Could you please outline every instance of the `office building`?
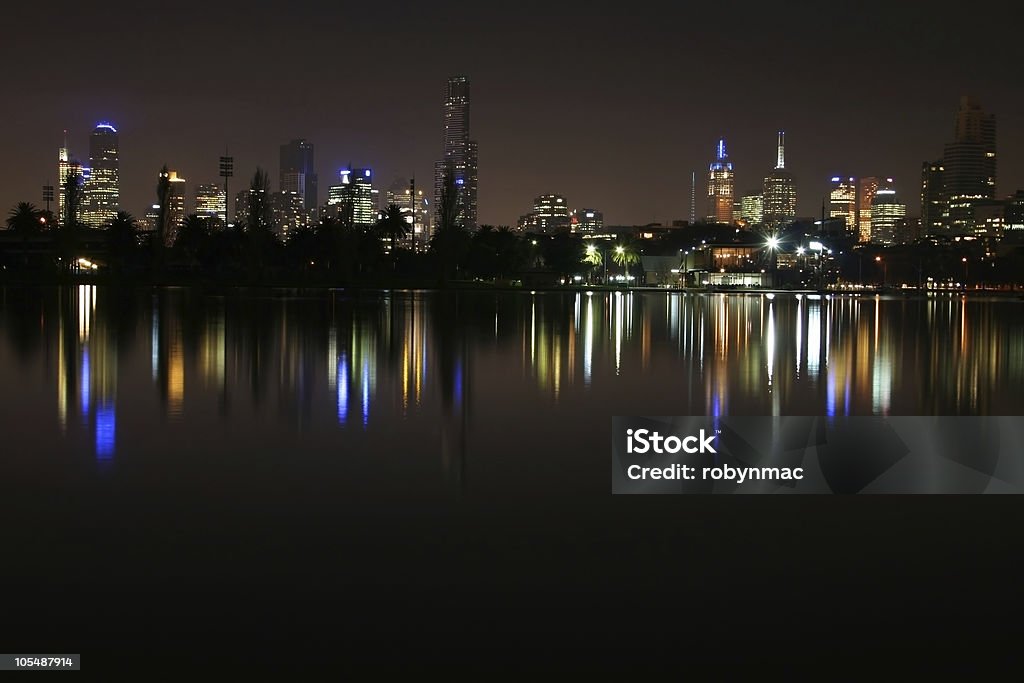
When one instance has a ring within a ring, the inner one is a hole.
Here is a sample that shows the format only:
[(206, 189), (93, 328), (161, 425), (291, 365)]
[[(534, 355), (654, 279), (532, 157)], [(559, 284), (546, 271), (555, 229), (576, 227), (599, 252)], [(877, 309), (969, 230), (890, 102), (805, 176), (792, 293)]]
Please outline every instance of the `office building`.
[(84, 187), (84, 198), (81, 214), (81, 222), (91, 228), (104, 228), (112, 221), (119, 209), (119, 148), (117, 131), (110, 123), (99, 123), (90, 137), (90, 176)]
[(269, 195), (270, 228), (278, 237), (284, 240), (307, 225), (305, 202), (303, 195), (293, 191), (279, 191)]
[(195, 214), (201, 217), (215, 217), (223, 223), (226, 223), (226, 197), (224, 188), (216, 183), (212, 184), (201, 184), (196, 187), (195, 198)]
[(777, 162), (775, 169), (764, 179), (763, 194), (763, 205), (764, 223), (771, 227), (780, 227), (791, 222), (796, 218), (797, 206), (797, 197), (795, 177), (785, 169), (785, 133), (781, 131), (778, 133)]
[(748, 227), (762, 224), (764, 216), (763, 209), (763, 195), (750, 193), (741, 197), (738, 203), (740, 208), (736, 216), (738, 223)]
[(926, 162), (922, 164), (921, 188), (921, 202), (920, 206), (921, 218), (921, 227), (924, 234), (935, 234), (941, 232), (946, 227), (948, 218), (948, 203), (945, 196), (944, 177), (944, 164), (942, 160), (932, 162)]
[(897, 228), (901, 221), (906, 218), (906, 205), (900, 201), (895, 189), (889, 178), (885, 184), (878, 186), (874, 194), (871, 209), (871, 223), (870, 240), (872, 244), (889, 245), (897, 243)]
[(734, 196), (734, 175), (733, 164), (729, 162), (724, 137), (718, 141), (715, 160), (709, 165), (708, 182), (708, 196), (709, 200), (707, 220), (712, 223), (733, 224)]
[(330, 186), (326, 208), (328, 214), (354, 226), (367, 227), (377, 223), (379, 211), (377, 204), (378, 191), (373, 186), (373, 169), (365, 168), (349, 169), (339, 170), (340, 183)]
[(398, 182), (386, 193), (386, 200), (388, 205), (394, 204), (400, 208), (410, 226), (410, 233), (407, 242), (418, 251), (425, 250), (431, 237), (431, 217), (429, 201), (422, 189), (415, 189), (413, 182), (408, 187), (404, 187), (402, 183)]
[(435, 166), (434, 210), (440, 212), (442, 192), (446, 173), (453, 173), (459, 206), (459, 220), (463, 226), (472, 229), (477, 226), (478, 154), (477, 142), (471, 139), (470, 114), (470, 85), (467, 78), (460, 76), (448, 79), (443, 108), (443, 156)]
[(971, 232), (973, 219), (971, 208), (976, 201), (995, 198), (997, 162), (996, 149), (996, 121), (994, 115), (986, 113), (972, 97), (961, 97), (960, 107), (956, 115), (953, 141), (945, 145), (943, 160), (943, 182), (945, 198), (948, 203), (948, 226), (953, 232), (962, 233)]
[(173, 245), (186, 217), (186, 179), (178, 175), (177, 171), (171, 170), (168, 177), (169, 183), (169, 188), (167, 214), (167, 233), (165, 240), (167, 245)]
[(858, 179), (857, 184), (857, 205), (858, 241), (863, 243), (871, 241), (872, 203), (880, 183), (879, 178), (871, 176)]
[(522, 231), (546, 234), (552, 234), (569, 231), (571, 225), (570, 214), (567, 201), (563, 196), (556, 194), (545, 194), (537, 197), (534, 202), (533, 211), (521, 217), (517, 227)]
[(318, 178), (315, 170), (314, 149), (313, 144), (303, 139), (296, 139), (280, 147), (280, 191), (296, 193), (303, 199), (303, 209), (311, 222), (315, 219), (318, 205)]
[(842, 219), (846, 231), (853, 234), (857, 234), (857, 186), (856, 179), (852, 177), (833, 176), (831, 180), (829, 199), (829, 218)]
[(573, 234), (592, 235), (600, 233), (603, 229), (603, 213), (595, 209), (584, 208), (580, 209), (575, 209), (570, 212), (570, 230)]

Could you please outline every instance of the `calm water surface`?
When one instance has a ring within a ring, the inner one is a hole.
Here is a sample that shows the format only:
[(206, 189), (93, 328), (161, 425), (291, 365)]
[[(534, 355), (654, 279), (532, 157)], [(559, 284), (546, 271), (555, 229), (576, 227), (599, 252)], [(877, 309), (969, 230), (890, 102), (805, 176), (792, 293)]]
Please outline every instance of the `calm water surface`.
[[(45, 651), (60, 636), (70, 652), (127, 643), (142, 649), (240, 635), (250, 643), (267, 642), (284, 627), (303, 642), (376, 644), (377, 634), (415, 634), (428, 656), (443, 656), (453, 639), (513, 643), (540, 633), (555, 644), (571, 633), (590, 633), (580, 643), (604, 643), (643, 607), (704, 612), (699, 637), (729, 632), (739, 610), (772, 633), (780, 610), (751, 607), (745, 591), (786, 596), (785, 613), (794, 623), (832, 618), (835, 609), (812, 589), (828, 576), (857, 576), (857, 599), (865, 629), (892, 600), (914, 600), (921, 619), (953, 609), (1010, 609), (988, 581), (961, 585), (956, 596), (937, 603), (934, 584), (888, 580), (896, 566), (908, 576), (929, 576), (936, 564), (964, 573), (1013, 562), (998, 529), (1022, 516), (1012, 500), (941, 507), (928, 501), (832, 502), (767, 502), (761, 497), (611, 497), (608, 477), (610, 416), (652, 414), (1024, 414), (1024, 303), (1013, 300), (777, 297), (649, 292), (621, 293), (235, 292), (214, 296), (191, 290), (122, 290), (85, 286), (70, 288), (0, 288), (0, 490), (7, 552), (0, 578), (9, 589), (7, 651)], [(730, 575), (744, 591), (682, 591), (679, 585), (720, 586)]]

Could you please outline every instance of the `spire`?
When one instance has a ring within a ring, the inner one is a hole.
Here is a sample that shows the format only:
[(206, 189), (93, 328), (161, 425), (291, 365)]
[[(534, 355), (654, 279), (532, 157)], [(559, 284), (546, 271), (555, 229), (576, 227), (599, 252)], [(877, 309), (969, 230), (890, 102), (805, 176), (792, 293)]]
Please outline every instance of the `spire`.
[(777, 164), (776, 169), (784, 169), (785, 167), (784, 137), (785, 135), (784, 131), (779, 131), (778, 136), (778, 143)]
[(717, 150), (717, 161), (724, 161), (727, 156), (724, 138), (721, 138), (718, 143)]

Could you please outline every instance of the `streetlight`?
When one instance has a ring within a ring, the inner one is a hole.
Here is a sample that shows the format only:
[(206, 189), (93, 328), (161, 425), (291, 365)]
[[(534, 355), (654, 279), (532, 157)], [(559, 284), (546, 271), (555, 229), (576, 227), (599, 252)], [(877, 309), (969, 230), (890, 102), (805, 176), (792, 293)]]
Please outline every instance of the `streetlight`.
[(887, 275), (887, 262), (882, 259), (881, 256), (876, 256), (875, 259), (876, 263), (881, 263), (883, 268), (883, 277), (882, 288), (884, 289), (886, 285)]
[(969, 273), (968, 268), (968, 258), (963, 256), (962, 261), (964, 265), (964, 289), (966, 290), (968, 287), (968, 277)]

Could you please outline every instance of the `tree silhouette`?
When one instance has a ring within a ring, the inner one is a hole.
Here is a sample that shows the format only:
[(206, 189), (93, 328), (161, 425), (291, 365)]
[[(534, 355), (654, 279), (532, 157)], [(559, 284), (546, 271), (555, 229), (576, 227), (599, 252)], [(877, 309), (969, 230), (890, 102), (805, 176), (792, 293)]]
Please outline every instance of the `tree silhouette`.
[(119, 210), (106, 229), (108, 237), (108, 246), (113, 269), (118, 274), (122, 274), (138, 245), (138, 230), (136, 220), (130, 213)]
[(431, 248), (439, 257), (442, 282), (446, 282), (453, 274), (457, 268), (460, 253), (464, 251), (468, 245), (468, 236), (463, 226), (463, 211), (461, 197), (456, 182), (453, 163), (447, 162), (443, 170), (440, 200), (438, 206), (436, 231), (431, 241)]
[(174, 246), (184, 252), (191, 264), (199, 261), (201, 255), (205, 253), (210, 237), (210, 220), (193, 214), (186, 217), (178, 233)]
[(45, 227), (44, 212), (31, 203), (27, 202), (20, 202), (10, 211), (6, 223), (8, 230), (25, 237), (40, 234)]
[(390, 240), (393, 266), (397, 263), (397, 241), (406, 237), (410, 231), (410, 227), (405, 215), (399, 206), (392, 203), (387, 206), (375, 226), (376, 230), (381, 237)]

